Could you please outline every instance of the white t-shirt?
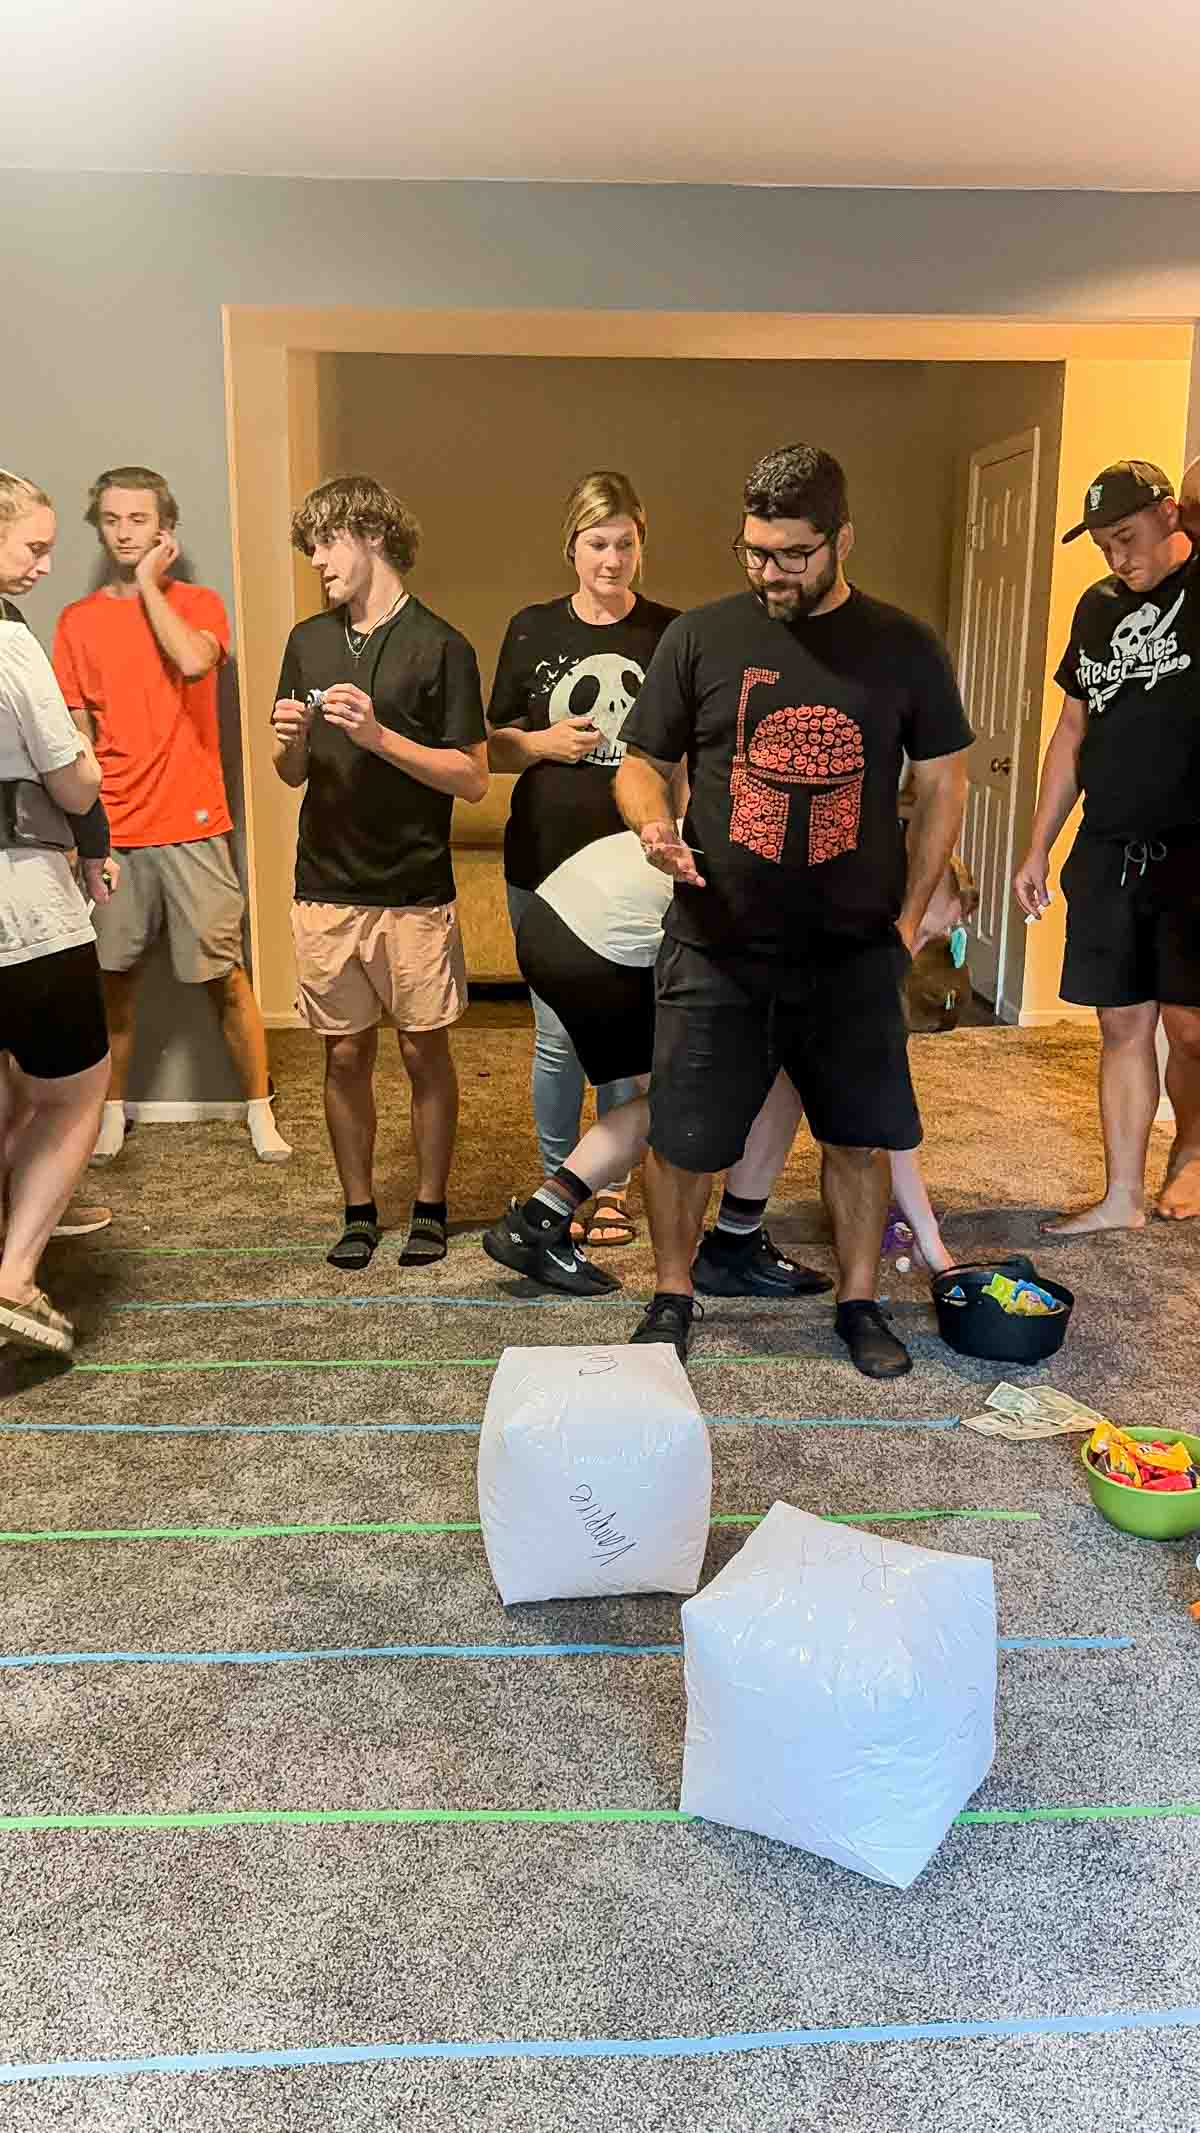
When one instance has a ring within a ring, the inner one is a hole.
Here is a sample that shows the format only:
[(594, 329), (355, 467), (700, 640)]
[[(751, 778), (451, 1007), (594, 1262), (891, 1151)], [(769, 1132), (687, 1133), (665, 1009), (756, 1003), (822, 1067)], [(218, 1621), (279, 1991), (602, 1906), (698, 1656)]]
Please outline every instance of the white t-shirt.
[(655, 962), (663, 936), (663, 922), (673, 894), (673, 880), (646, 861), (638, 835), (630, 830), (593, 841), (555, 868), (535, 892), (588, 948), (609, 961), (628, 968), (649, 967)]
[[(44, 652), (24, 624), (0, 619), (0, 780), (34, 779), (73, 763), (80, 752), (80, 737)], [(20, 963), (81, 945), (96, 938), (85, 905), (64, 854), (50, 851), (0, 849), (0, 967)]]

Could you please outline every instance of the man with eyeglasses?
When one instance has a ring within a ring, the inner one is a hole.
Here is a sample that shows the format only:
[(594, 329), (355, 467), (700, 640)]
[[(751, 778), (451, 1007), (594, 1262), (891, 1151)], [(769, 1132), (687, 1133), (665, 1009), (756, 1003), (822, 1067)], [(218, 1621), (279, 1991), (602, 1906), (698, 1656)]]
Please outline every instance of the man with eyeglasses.
[[(738, 1294), (736, 1248), (714, 1231), (696, 1252), (713, 1174), (735, 1162), (778, 1067), (794, 1081), (822, 1151), (822, 1187), (840, 1265), (835, 1327), (860, 1372), (896, 1378), (912, 1366), (876, 1303), (877, 1270), (889, 1198), (887, 1151), (913, 1149), (922, 1137), (908, 1065), (900, 982), (919, 924), (949, 858), (962, 817), (970, 732), (945, 648), (925, 624), (850, 587), (844, 573), (853, 542), (844, 471), (828, 452), (798, 443), (767, 453), (745, 483), (743, 529), (734, 544), (750, 589), (681, 616), (666, 630), (623, 734), (628, 750), (615, 782), (618, 805), (651, 862), (675, 879), (660, 958), (648, 1156), (644, 1178), (658, 1285), (633, 1341), (671, 1343), (685, 1360), (697, 1289)], [(916, 798), (905, 858), (896, 797), (904, 753), (910, 758)], [(681, 835), (672, 814), (670, 778), (686, 757), (692, 797)]]

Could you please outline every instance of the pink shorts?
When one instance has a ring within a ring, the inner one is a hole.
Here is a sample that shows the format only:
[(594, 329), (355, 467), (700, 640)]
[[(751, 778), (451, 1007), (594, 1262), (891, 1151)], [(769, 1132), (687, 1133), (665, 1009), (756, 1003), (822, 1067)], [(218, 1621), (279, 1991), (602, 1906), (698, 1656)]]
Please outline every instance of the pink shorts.
[(455, 904), (393, 908), (297, 902), (292, 905), (292, 928), (298, 979), (297, 1007), (308, 1027), (326, 1037), (353, 1035), (385, 1022), (407, 1033), (448, 1027), (462, 1017), (467, 1005), (465, 960)]

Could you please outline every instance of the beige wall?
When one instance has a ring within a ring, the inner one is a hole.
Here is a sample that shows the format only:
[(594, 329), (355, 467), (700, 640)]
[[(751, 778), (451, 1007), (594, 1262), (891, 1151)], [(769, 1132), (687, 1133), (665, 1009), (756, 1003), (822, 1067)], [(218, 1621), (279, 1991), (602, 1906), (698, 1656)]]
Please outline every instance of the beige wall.
[[(1039, 755), (1043, 754), (1061, 712), (1062, 692), (1052, 678), (1068, 639), (1074, 608), (1083, 591), (1105, 572), (1095, 544), (1085, 537), (1063, 548), (1057, 536), (1079, 520), (1087, 485), (1101, 467), (1121, 457), (1145, 457), (1163, 466), (1177, 478), (1184, 456), (1191, 364), (1186, 360), (1109, 361), (1071, 358), (1066, 362), (1045, 667), (1042, 680)], [(1078, 815), (1067, 824), (1053, 855), (1050, 883), (1054, 899), (1043, 921), (1024, 929), (1027, 942), (1021, 1021), (1027, 1024), (1051, 1021), (1066, 1013), (1091, 1019), (1091, 1010), (1063, 1007), (1058, 992), (1065, 928), (1059, 874), (1077, 827)]]
[(859, 584), (945, 627), (952, 450), (944, 407), (960, 365), (336, 355), (320, 358), (321, 400), (335, 463), (327, 471), (372, 470), (417, 511), (426, 544), (412, 580), (414, 591), (469, 635), (488, 680), (510, 613), (533, 600), (551, 598), (574, 583), (558, 552), (563, 497), (578, 474), (610, 465), (631, 473), (651, 520), (644, 589), (681, 608), (736, 590), (743, 581), (728, 546), (738, 528), (741, 482), (760, 452), (791, 437), (818, 440), (842, 458), (849, 474), (857, 534), (853, 573)]

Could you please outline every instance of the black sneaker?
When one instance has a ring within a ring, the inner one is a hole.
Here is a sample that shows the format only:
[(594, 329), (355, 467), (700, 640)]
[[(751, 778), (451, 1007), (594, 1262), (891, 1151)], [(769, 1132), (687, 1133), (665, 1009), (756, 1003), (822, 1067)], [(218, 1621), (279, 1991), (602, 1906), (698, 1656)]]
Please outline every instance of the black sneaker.
[(692, 1271), (695, 1284), (702, 1294), (726, 1296), (752, 1296), (784, 1298), (825, 1293), (834, 1287), (832, 1278), (785, 1256), (773, 1243), (769, 1233), (763, 1228), (746, 1253), (728, 1258), (713, 1249), (711, 1230), (704, 1235)]
[(483, 1248), (489, 1257), (516, 1272), (569, 1295), (588, 1298), (612, 1293), (622, 1288), (619, 1280), (594, 1266), (570, 1239), (570, 1215), (565, 1213), (558, 1220), (548, 1215), (544, 1223), (531, 1224), (515, 1198), (504, 1215), (482, 1236)]
[(884, 1314), (873, 1300), (851, 1300), (837, 1304), (835, 1323), (836, 1334), (847, 1345), (853, 1365), (863, 1374), (874, 1379), (893, 1379), (908, 1373), (912, 1367), (912, 1359), (906, 1348), (890, 1331)]
[(690, 1297), (659, 1291), (651, 1301), (638, 1326), (630, 1337), (630, 1344), (645, 1344), (668, 1343), (674, 1346), (681, 1363), (686, 1363), (690, 1332), (694, 1319), (703, 1317), (703, 1310)]
[(505, 1213), (483, 1234), (482, 1241), (484, 1252), (494, 1261), (528, 1278), (536, 1278), (542, 1243), (541, 1233), (526, 1222), (520, 1205), (514, 1197)]

